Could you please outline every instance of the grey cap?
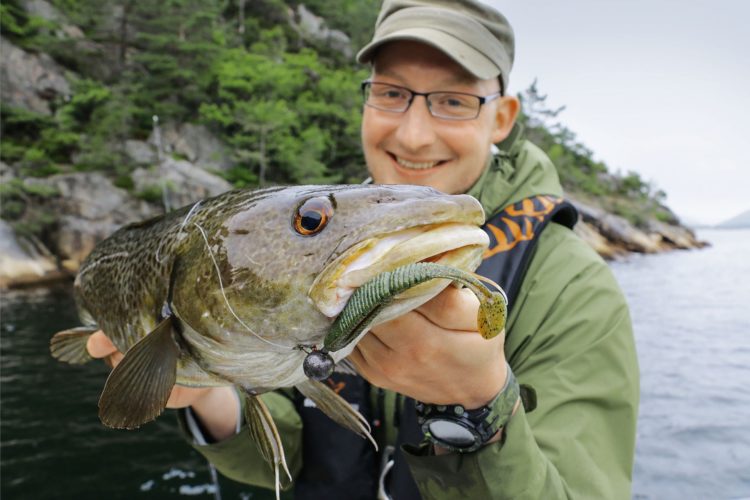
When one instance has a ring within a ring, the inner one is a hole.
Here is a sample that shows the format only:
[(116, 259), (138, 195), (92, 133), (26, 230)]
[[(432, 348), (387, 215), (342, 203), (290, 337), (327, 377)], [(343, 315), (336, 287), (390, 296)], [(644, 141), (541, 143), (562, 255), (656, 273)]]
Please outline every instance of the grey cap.
[(504, 90), (508, 88), (508, 80), (514, 57), (514, 33), (506, 18), (495, 9), (480, 2), (472, 0), (385, 0), (377, 20), (373, 39), (357, 54), (357, 60), (362, 63), (372, 62), (379, 47), (388, 42), (399, 40), (409, 40), (421, 42), (435, 47), (453, 59), (470, 73), (480, 79), (501, 78)]

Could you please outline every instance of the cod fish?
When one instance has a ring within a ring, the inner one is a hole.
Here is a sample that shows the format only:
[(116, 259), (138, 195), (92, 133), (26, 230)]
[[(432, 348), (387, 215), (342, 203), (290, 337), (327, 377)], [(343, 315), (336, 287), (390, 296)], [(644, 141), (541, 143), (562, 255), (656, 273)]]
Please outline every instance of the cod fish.
[[(132, 429), (152, 420), (162, 413), (174, 384), (195, 387), (234, 385), (247, 395), (245, 418), (263, 455), (275, 469), (278, 494), (280, 465), (289, 475), (280, 438), (269, 412), (258, 395), (271, 390), (294, 386), (336, 422), (372, 440), (366, 420), (319, 380), (328, 375), (332, 364), (343, 360), (372, 326), (411, 311), (478, 266), (489, 239), (479, 227), (485, 220), (481, 205), (469, 195), (446, 195), (430, 188), (415, 186), (346, 185), (342, 186), (301, 186), (231, 191), (152, 219), (125, 226), (97, 245), (81, 266), (73, 287), (80, 316), (85, 326), (57, 333), (50, 342), (53, 357), (69, 363), (83, 363), (91, 359), (85, 347), (89, 335), (101, 328), (125, 357), (109, 376), (99, 401), (99, 415), (105, 426)], [(504, 325), (505, 303), (499, 312), (482, 329), (487, 338), (498, 333)], [(348, 299), (358, 291), (370, 298), (347, 308)], [(432, 270), (417, 280), (420, 265)], [(390, 286), (383, 284), (382, 276), (390, 276)]]

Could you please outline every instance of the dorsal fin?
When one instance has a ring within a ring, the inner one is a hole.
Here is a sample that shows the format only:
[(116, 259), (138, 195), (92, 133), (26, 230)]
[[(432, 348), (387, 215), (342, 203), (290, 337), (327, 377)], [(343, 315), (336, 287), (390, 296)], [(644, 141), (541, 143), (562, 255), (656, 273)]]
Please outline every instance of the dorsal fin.
[(109, 427), (132, 429), (154, 419), (163, 411), (176, 380), (177, 362), (180, 354), (179, 347), (173, 336), (172, 316), (168, 316), (158, 324), (156, 328), (128, 350), (123, 359), (111, 373), (108, 378), (99, 401), (99, 416), (103, 423)]

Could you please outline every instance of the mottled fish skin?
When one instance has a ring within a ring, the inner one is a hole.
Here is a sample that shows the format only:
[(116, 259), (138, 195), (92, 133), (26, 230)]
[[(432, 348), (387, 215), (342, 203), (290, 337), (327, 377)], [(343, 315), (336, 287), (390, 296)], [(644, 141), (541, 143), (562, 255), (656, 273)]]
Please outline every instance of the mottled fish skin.
[[(420, 225), (459, 221), (478, 226), (485, 221), (479, 202), (466, 195), (448, 196), (426, 187), (358, 185), (350, 186), (305, 186), (231, 191), (145, 222), (126, 226), (98, 245), (83, 264), (74, 286), (83, 317), (89, 313), (123, 353), (152, 330), (167, 313), (175, 315), (181, 353), (176, 382), (194, 386), (224, 385), (229, 382), (255, 392), (297, 384), (305, 380), (301, 367), (306, 353), (298, 347), (320, 345), (333, 320), (320, 312), (308, 297), (312, 282), (323, 269), (350, 247), (365, 239)], [(327, 197), (335, 209), (328, 225), (315, 236), (303, 236), (295, 232), (292, 222), (298, 206), (312, 197)]]

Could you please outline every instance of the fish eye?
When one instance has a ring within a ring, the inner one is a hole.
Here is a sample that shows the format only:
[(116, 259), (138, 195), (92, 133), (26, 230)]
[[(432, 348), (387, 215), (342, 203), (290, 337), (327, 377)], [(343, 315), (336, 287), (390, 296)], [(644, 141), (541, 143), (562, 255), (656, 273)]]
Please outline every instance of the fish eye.
[(297, 209), (294, 216), (293, 225), (295, 231), (304, 236), (311, 236), (316, 234), (322, 230), (328, 223), (333, 215), (333, 205), (331, 201), (328, 197), (316, 197), (304, 201)]

